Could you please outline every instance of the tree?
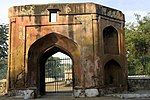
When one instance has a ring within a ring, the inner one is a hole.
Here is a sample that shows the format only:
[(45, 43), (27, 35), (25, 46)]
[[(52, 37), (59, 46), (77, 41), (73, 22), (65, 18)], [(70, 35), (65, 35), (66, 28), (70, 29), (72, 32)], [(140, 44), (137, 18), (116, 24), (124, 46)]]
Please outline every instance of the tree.
[(150, 14), (147, 14), (149, 15), (143, 17), (143, 18), (139, 15), (135, 14), (136, 18), (137, 24), (132, 23), (128, 23), (126, 26), (125, 30), (126, 34), (125, 38), (126, 40), (127, 59), (128, 63), (129, 75), (136, 74), (150, 74)]
[(7, 64), (7, 54), (8, 46), (7, 42), (8, 38), (8, 25), (7, 24), (4, 24), (0, 25), (0, 79), (5, 78), (6, 78)]
[(63, 73), (62, 69), (63, 71), (63, 68), (61, 68), (61, 61), (59, 57), (51, 57), (53, 56), (49, 57), (45, 65), (45, 70), (46, 70), (45, 74), (47, 74), (45, 76), (47, 77), (56, 78), (56, 79), (60, 77), (62, 77)]

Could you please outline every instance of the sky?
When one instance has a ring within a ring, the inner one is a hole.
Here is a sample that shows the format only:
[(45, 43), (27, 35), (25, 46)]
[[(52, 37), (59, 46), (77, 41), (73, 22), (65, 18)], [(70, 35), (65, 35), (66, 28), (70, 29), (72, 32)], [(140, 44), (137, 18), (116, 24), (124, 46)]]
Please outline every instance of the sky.
[(149, 13), (150, 13), (150, 0), (0, 0), (0, 24), (5, 23), (9, 23), (8, 14), (8, 9), (13, 6), (24, 5), (35, 4), (39, 4), (56, 3), (74, 3), (87, 2), (91, 2), (99, 4), (113, 8), (117, 9), (122, 11), (125, 15), (126, 22), (134, 22), (135, 20), (134, 14), (141, 14), (139, 15), (144, 16)]

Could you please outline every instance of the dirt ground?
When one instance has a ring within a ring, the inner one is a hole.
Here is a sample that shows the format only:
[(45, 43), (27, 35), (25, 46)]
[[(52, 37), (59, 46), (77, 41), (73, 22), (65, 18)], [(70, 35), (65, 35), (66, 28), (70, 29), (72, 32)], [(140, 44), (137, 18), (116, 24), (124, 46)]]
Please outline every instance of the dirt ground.
[[(33, 100), (150, 100), (150, 98), (146, 98), (144, 99), (145, 98), (141, 99), (143, 98), (136, 99), (138, 98), (132, 99), (123, 99), (112, 97), (102, 97), (88, 98), (78, 98), (70, 97), (56, 96), (52, 97), (46, 96), (43, 97), (35, 99), (30, 99)], [(24, 100), (20, 98), (6, 97), (0, 97), (0, 100)]]
[[(87, 98), (89, 97), (82, 98), (84, 97), (80, 98), (74, 98), (71, 94), (65, 93), (66, 94), (62, 93), (64, 94), (60, 93), (47, 93), (46, 95), (35, 99), (36, 100), (150, 100), (150, 98), (141, 98), (127, 99), (123, 99), (116, 97), (110, 97), (106, 96), (108, 97), (105, 96), (99, 97)], [(0, 96), (0, 100), (23, 100), (23, 98), (10, 97), (6, 96)], [(32, 100), (34, 100), (33, 98)]]
[[(45, 96), (41, 97), (34, 100), (121, 100), (122, 99), (111, 97), (102, 97), (88, 98), (75, 98), (71, 96)], [(18, 98), (10, 97), (2, 96), (1, 95), (0, 100), (21, 100), (24, 98)], [(33, 100), (35, 99), (31, 99)]]

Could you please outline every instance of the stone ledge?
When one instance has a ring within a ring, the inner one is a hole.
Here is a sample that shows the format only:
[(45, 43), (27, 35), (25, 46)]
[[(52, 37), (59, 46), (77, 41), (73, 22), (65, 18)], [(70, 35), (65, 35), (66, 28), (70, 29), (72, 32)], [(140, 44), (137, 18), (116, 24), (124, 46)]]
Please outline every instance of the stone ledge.
[(16, 98), (30, 99), (36, 98), (35, 97), (35, 90), (33, 89), (26, 89), (24, 90), (12, 90), (8, 92), (8, 96), (10, 96)]

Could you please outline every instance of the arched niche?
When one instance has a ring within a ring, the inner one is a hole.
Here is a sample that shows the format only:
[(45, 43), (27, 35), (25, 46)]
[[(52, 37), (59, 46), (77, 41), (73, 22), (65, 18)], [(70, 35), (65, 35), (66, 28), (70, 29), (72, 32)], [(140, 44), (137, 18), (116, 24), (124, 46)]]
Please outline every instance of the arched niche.
[(104, 28), (103, 32), (103, 36), (104, 50), (104, 54), (119, 54), (118, 38), (118, 33), (116, 29), (112, 26), (107, 26), (109, 27)]
[(112, 60), (114, 59), (110, 60), (105, 64), (104, 69), (104, 85), (109, 86), (119, 86), (123, 83), (122, 82), (123, 75), (121, 66), (114, 60)]

